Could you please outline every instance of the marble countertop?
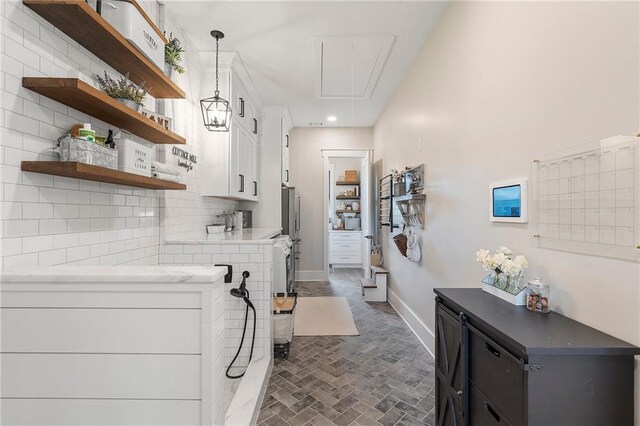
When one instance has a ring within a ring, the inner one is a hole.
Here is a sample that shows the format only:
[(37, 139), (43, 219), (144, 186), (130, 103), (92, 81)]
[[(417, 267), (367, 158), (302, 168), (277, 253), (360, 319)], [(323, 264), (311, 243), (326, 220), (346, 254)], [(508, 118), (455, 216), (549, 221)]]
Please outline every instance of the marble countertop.
[(228, 270), (224, 267), (182, 266), (56, 266), (38, 269), (9, 269), (0, 271), (0, 278), (3, 283), (17, 282), (24, 283), (159, 283), (212, 283), (222, 278)]
[(241, 230), (216, 234), (206, 234), (205, 232), (198, 234), (173, 237), (169, 237), (165, 239), (164, 244), (183, 244), (187, 245), (206, 244), (272, 244), (276, 241), (273, 238), (281, 233), (281, 228), (247, 228)]

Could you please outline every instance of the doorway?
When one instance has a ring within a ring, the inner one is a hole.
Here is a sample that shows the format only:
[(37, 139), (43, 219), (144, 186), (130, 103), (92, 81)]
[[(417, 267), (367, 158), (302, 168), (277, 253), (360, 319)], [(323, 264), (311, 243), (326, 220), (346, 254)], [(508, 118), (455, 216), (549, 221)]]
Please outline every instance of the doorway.
[(323, 150), (324, 192), (324, 273), (326, 281), (332, 269), (354, 268), (362, 269), (367, 277), (370, 271), (370, 258), (373, 217), (371, 163), (373, 156), (373, 150)]

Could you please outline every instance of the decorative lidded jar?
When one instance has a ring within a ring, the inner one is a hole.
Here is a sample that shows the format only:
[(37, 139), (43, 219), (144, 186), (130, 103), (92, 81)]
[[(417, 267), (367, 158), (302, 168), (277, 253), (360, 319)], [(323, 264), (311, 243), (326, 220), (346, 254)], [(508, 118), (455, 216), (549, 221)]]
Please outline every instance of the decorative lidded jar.
[(530, 311), (542, 313), (547, 313), (550, 311), (549, 304), (549, 297), (550, 289), (549, 284), (542, 282), (537, 276), (535, 279), (527, 283), (527, 307)]

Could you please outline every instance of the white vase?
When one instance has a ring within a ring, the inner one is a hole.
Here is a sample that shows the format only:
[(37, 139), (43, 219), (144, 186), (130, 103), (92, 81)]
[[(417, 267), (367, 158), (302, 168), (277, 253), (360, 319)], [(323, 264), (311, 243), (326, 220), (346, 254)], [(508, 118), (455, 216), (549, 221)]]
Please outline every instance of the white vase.
[(116, 100), (122, 103), (128, 107), (136, 111), (137, 112), (141, 112), (143, 105), (129, 99), (120, 98), (116, 98)]
[(360, 210), (360, 206), (358, 201), (354, 201), (352, 204), (352, 208), (354, 211), (358, 211)]

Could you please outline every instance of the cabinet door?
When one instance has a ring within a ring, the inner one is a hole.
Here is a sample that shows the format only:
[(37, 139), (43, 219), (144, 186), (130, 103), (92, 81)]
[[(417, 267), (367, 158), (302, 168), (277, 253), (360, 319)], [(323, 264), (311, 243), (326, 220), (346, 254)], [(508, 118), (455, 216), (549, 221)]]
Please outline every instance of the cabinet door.
[(241, 141), (242, 137), (241, 128), (235, 119), (231, 122), (229, 135), (230, 139), (229, 172), (229, 195), (233, 197), (239, 197), (242, 195), (243, 177), (243, 172), (241, 167), (242, 147)]
[(259, 185), (259, 155), (260, 155), (258, 142), (252, 140), (251, 146), (251, 150), (252, 172), (251, 171), (252, 179), (252, 197), (255, 201), (258, 199)]
[(437, 425), (446, 426), (461, 426), (469, 424), (464, 420), (468, 405), (467, 384), (467, 347), (468, 331), (461, 319), (448, 309), (438, 302), (436, 310), (436, 407), (435, 417)]
[(290, 177), (289, 164), (289, 159), (288, 152), (284, 151), (283, 150), (282, 157), (282, 183), (288, 186), (289, 186)]

